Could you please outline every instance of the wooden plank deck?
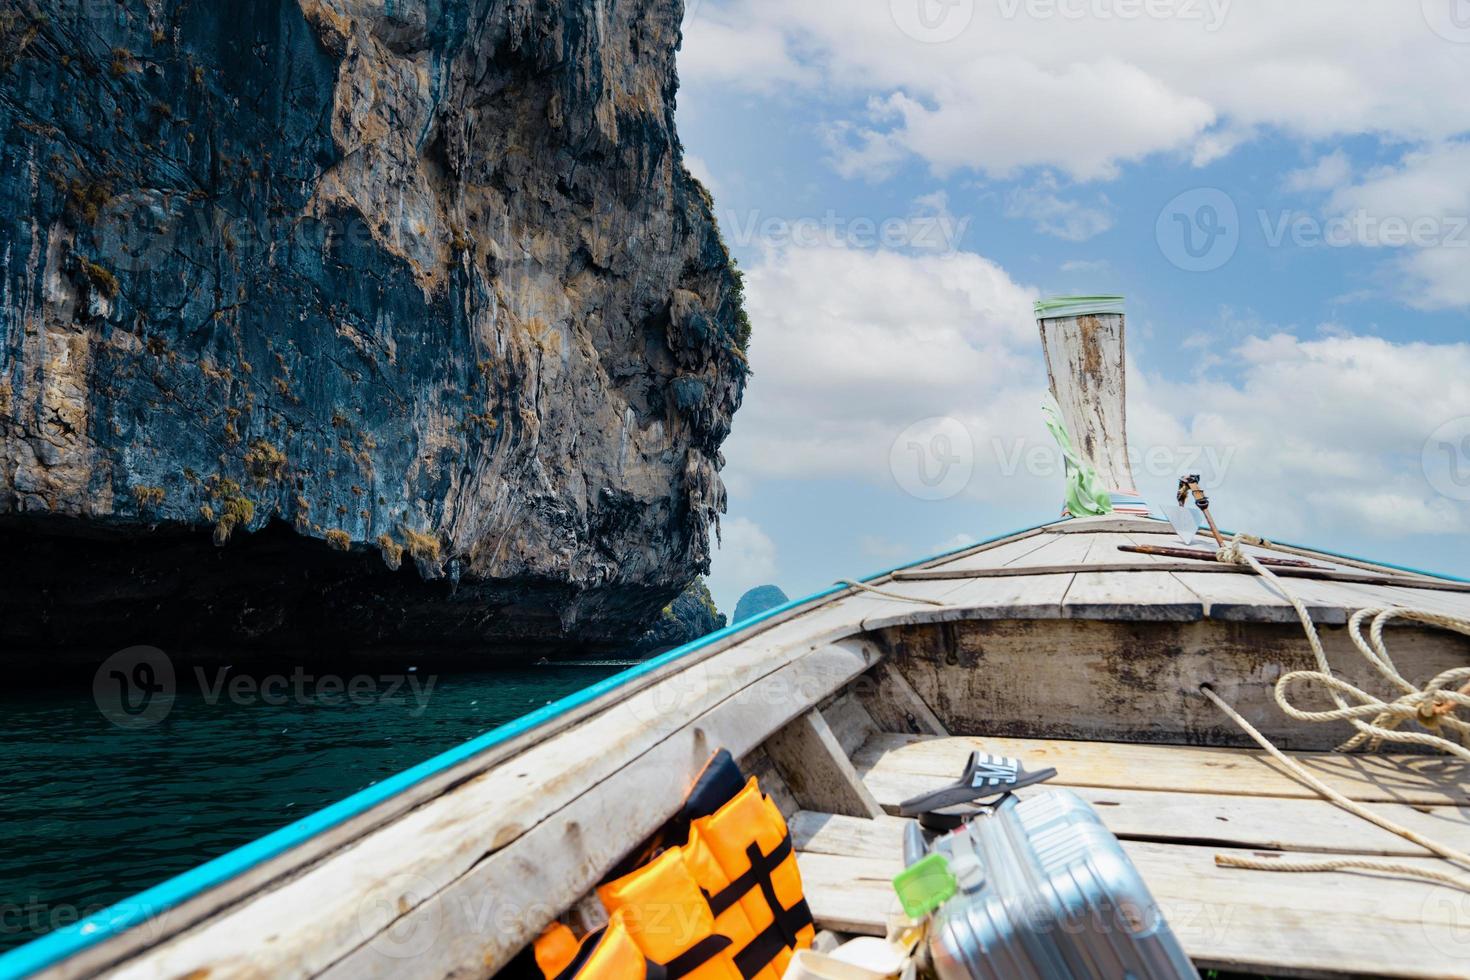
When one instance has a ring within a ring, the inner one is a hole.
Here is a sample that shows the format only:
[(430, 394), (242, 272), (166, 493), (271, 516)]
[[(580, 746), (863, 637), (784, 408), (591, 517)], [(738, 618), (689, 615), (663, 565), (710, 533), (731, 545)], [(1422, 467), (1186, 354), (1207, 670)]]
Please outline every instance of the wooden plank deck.
[[(1055, 786), (1067, 785), (1095, 805), (1106, 824), (1120, 837), (1191, 957), (1202, 967), (1287, 976), (1457, 977), (1470, 975), (1470, 901), (1461, 893), (1414, 880), (1367, 873), (1278, 874), (1217, 867), (1213, 856), (1228, 851), (1264, 854), (1392, 856), (1392, 861), (1442, 869), (1451, 867), (1407, 842), (1336, 808), (1293, 780), (1260, 752), (1223, 749), (961, 737), (930, 738), (877, 733), (854, 753), (853, 764), (879, 803), (892, 813), (901, 799), (956, 778), (969, 752), (978, 747), (1060, 769)], [(888, 914), (896, 910), (890, 880), (901, 864), (901, 819), (891, 816), (868, 820), (802, 811), (790, 820), (808, 899), (821, 926), (848, 932), (881, 934)], [(1297, 756), (1338, 789), (1401, 822), (1454, 846), (1470, 847), (1470, 767), (1440, 759), (1305, 755)]]
[[(1296, 622), (1296, 611), (1273, 587), (1253, 574), (1225, 569), (1218, 565), (1118, 550), (1125, 545), (1180, 544), (1166, 539), (1170, 527), (1160, 521), (1106, 517), (1071, 520), (898, 573), (899, 584), (906, 588), (952, 580), (966, 587), (948, 592), (927, 591), (974, 618), (1070, 618), (1189, 622), (1205, 619), (1232, 622)], [(1470, 616), (1470, 595), (1465, 586), (1380, 566), (1292, 549), (1289, 553), (1302, 556), (1330, 578), (1285, 577), (1286, 585), (1306, 603), (1315, 621), (1323, 625), (1342, 625), (1355, 610), (1376, 606), (1415, 605), (1458, 616)], [(947, 610), (897, 608), (877, 606), (865, 624), (872, 628), (952, 618)], [(1361, 575), (1381, 574), (1384, 584), (1331, 580), (1330, 575)], [(1247, 545), (1245, 551), (1257, 557), (1282, 557), (1281, 552)], [(1195, 550), (1212, 550), (1215, 544), (1206, 537), (1194, 545)]]
[[(825, 595), (738, 630), (518, 737), (441, 771), (410, 790), (192, 900), (145, 928), (126, 932), (45, 972), (63, 980), (114, 970), (116, 976), (402, 976), (391, 936), (436, 929), (440, 937), (417, 964), (425, 975), (476, 974), (497, 970), (562, 907), (579, 897), (639, 836), (672, 813), (713, 743), (744, 753), (871, 666), (886, 652), (857, 637), (867, 629), (945, 623), (957, 642), (953, 667), (937, 648), (899, 674), (929, 710), (900, 712), (915, 728), (977, 729), (945, 699), (965, 698), (977, 718), (993, 723), (1001, 710), (1013, 711), (1011, 731), (1024, 732), (1065, 704), (1094, 725), (1076, 696), (1057, 694), (1058, 662), (1042, 677), (1023, 656), (1044, 625), (1048, 650), (1075, 649), (1086, 655), (1079, 675), (1093, 693), (1111, 690), (1143, 721), (1125, 720), (1129, 732), (1167, 742), (1199, 737), (1218, 721), (1212, 707), (1186, 695), (1223, 662), (1242, 680), (1239, 705), (1254, 721), (1273, 666), (1257, 671), (1239, 651), (1257, 651), (1261, 637), (1204, 623), (1219, 609), (1243, 610), (1243, 575), (1177, 572), (1177, 564), (1116, 550), (1121, 541), (1170, 543), (1160, 522), (1105, 517), (1050, 525), (908, 567), (907, 574), (956, 573), (956, 578), (879, 577), (871, 585), (909, 599), (852, 590)], [(1083, 788), (1114, 793), (1112, 822), (1130, 834), (1167, 811), (1154, 795), (1181, 792), (1160, 782), (1170, 767), (1129, 762), (1128, 779)], [(1301, 837), (1271, 828), (1272, 813), (1238, 802), (1252, 792), (1195, 790), (1215, 808), (1170, 818), (1180, 829), (1220, 817), (1240, 825), (1242, 845), (1302, 847)], [(1310, 601), (1335, 610), (1413, 600), (1470, 615), (1470, 594), (1408, 588), (1402, 579), (1393, 587), (1321, 582)], [(879, 805), (905, 796), (907, 756), (869, 760), (880, 744), (871, 738), (855, 755), (856, 770)], [(1371, 799), (1385, 805), (1402, 799), (1424, 809), (1414, 820), (1456, 820), (1467, 795), (1411, 780), (1392, 794), (1379, 785)], [(1181, 614), (1200, 619), (1179, 628), (1213, 631), (1201, 641), (1140, 650), (1140, 640)], [(1392, 852), (1393, 844), (1338, 829), (1328, 846), (1343, 853)], [(1446, 651), (1404, 630), (1405, 663), (1438, 666)], [(917, 769), (927, 780), (952, 777), (959, 764), (931, 748)], [(497, 918), (489, 928), (471, 910), (488, 898), (524, 913)], [(1295, 799), (1295, 825), (1308, 818), (1306, 794), (1274, 791), (1254, 794)], [(964, 633), (966, 620), (984, 624), (983, 645)], [(1118, 575), (1116, 588), (1103, 568), (1121, 564), (1141, 570)], [(1010, 677), (992, 668), (1007, 662), (1036, 677)], [(972, 685), (986, 677), (1002, 679), (999, 692)], [(975, 670), (980, 653), (994, 658), (991, 669)], [(1126, 625), (1126, 643), (1104, 632)], [(585, 834), (583, 827), (615, 827), (612, 833)], [(1287, 622), (1291, 609), (1266, 597)], [(1259, 772), (1241, 784), (1269, 786)], [(1462, 662), (1463, 639), (1447, 651)], [(1150, 590), (1130, 597), (1125, 582)]]

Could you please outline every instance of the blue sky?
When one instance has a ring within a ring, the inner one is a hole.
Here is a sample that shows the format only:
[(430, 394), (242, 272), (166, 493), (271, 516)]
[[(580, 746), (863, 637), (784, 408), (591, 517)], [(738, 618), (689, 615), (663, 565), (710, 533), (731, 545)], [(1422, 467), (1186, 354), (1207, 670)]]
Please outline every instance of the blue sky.
[[(1292, 0), (803, 0), (701, 0), (691, 6), (680, 64), (679, 125), (690, 168), (711, 186), (722, 227), (749, 279), (754, 375), (726, 451), (730, 507), (710, 584), (727, 612), (744, 589), (771, 580), (793, 595), (1056, 516), (1062, 496), (1054, 449), (1039, 420), (1046, 379), (1029, 307), (1039, 294), (1120, 292), (1129, 298), (1130, 438), (1140, 490), (1159, 501), (1185, 469), (1204, 473), (1225, 525), (1358, 554), (1470, 575), (1470, 101), (1459, 97), (1470, 74), (1470, 0)], [(946, 450), (959, 469), (933, 492), (914, 478), (928, 446)]]

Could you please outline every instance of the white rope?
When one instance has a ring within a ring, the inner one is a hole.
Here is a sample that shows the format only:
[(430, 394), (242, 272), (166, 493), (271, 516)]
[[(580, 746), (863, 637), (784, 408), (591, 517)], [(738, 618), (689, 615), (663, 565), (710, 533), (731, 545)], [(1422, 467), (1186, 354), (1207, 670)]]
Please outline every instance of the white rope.
[[(1206, 684), (1200, 690), (1267, 752), (1299, 779), (1331, 802), (1357, 816), (1408, 840), (1445, 859), (1470, 869), (1470, 855), (1420, 834), (1367, 808), (1334, 789), (1283, 752)], [(1326, 859), (1318, 861), (1302, 861), (1248, 858), (1232, 855), (1216, 854), (1216, 865), (1259, 870), (1300, 872), (1346, 870), (1350, 862), (1353, 869), (1407, 874), (1470, 891), (1470, 882), (1438, 871), (1407, 865), (1356, 859)]]
[[(1470, 750), (1465, 747), (1470, 725), (1453, 714), (1457, 708), (1470, 706), (1470, 666), (1444, 671), (1420, 689), (1404, 678), (1393, 663), (1383, 638), (1384, 627), (1394, 619), (1418, 622), (1470, 635), (1470, 621), (1425, 610), (1404, 608), (1375, 608), (1358, 611), (1349, 621), (1349, 635), (1358, 650), (1380, 674), (1402, 693), (1394, 701), (1384, 701), (1333, 674), (1316, 628), (1305, 605), (1269, 569), (1242, 548), (1246, 543), (1270, 549), (1270, 542), (1241, 533), (1217, 553), (1218, 561), (1250, 566), (1295, 608), (1306, 634), (1319, 670), (1290, 672), (1279, 679), (1275, 689), (1276, 702), (1289, 717), (1306, 722), (1348, 721), (1358, 732), (1337, 750), (1376, 749), (1386, 742), (1413, 744), (1440, 750), (1470, 761)], [(1470, 854), (1442, 844), (1382, 816), (1341, 794), (1289, 758), (1207, 685), (1200, 690), (1276, 760), (1334, 804), (1463, 867), (1470, 868)], [(1356, 859), (1278, 860), (1216, 855), (1217, 865), (1283, 872), (1358, 870), (1409, 875), (1470, 892), (1470, 881), (1442, 872), (1397, 863)], [(1287, 697), (1296, 687), (1309, 684), (1322, 685), (1337, 707), (1324, 712), (1298, 709)], [(1428, 732), (1401, 731), (1398, 726), (1411, 721), (1426, 727)], [(1372, 619), (1368, 639), (1362, 636), (1362, 624)], [(1343, 697), (1359, 702), (1351, 706)]]
[[(1359, 733), (1338, 747), (1338, 751), (1352, 751), (1365, 746), (1374, 751), (1387, 741), (1424, 746), (1470, 760), (1470, 748), (1465, 747), (1470, 726), (1452, 713), (1459, 707), (1470, 707), (1470, 667), (1453, 668), (1438, 675), (1421, 689), (1400, 675), (1389, 654), (1383, 638), (1384, 627), (1393, 620), (1412, 621), (1470, 635), (1470, 621), (1425, 610), (1396, 607), (1358, 610), (1348, 624), (1349, 637), (1366, 660), (1402, 694), (1389, 703), (1334, 675), (1308, 609), (1270, 569), (1240, 547), (1244, 542), (1270, 548), (1265, 540), (1238, 534), (1218, 555), (1219, 561), (1247, 565), (1263, 577), (1294, 607), (1302, 623), (1318, 667), (1316, 671), (1295, 671), (1282, 676), (1276, 686), (1276, 702), (1289, 717), (1306, 722), (1349, 721)], [(1297, 687), (1312, 684), (1324, 686), (1337, 708), (1331, 711), (1308, 711), (1297, 708), (1288, 697)], [(1426, 733), (1397, 730), (1405, 722), (1416, 722), (1430, 730)], [(1369, 619), (1373, 620), (1367, 640), (1362, 636), (1362, 624)], [(1342, 696), (1359, 702), (1350, 706)]]
[(910, 596), (882, 590), (858, 581), (843, 579), (836, 583), (894, 600), (929, 604), (939, 607), (944, 607), (948, 604), (941, 601), (927, 598)]

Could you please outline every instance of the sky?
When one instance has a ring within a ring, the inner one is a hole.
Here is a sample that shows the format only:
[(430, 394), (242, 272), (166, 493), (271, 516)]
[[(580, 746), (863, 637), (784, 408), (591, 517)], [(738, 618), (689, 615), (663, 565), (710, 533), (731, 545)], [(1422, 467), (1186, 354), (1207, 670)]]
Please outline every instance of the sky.
[(1470, 0), (687, 0), (677, 119), (689, 169), (710, 188), (723, 234), (746, 275), (753, 373), (725, 450), (729, 506), (709, 584), (726, 613), (748, 587), (774, 582), (793, 597), (1059, 516), (1063, 494), (1060, 457), (1039, 413), (1048, 389), (1032, 305), (1040, 296), (1119, 293), (1128, 298), (1128, 433), (1138, 487), (1153, 503), (1166, 503), (1182, 473), (1202, 474), (1223, 526), (1340, 552), (1470, 577), (1470, 98)]

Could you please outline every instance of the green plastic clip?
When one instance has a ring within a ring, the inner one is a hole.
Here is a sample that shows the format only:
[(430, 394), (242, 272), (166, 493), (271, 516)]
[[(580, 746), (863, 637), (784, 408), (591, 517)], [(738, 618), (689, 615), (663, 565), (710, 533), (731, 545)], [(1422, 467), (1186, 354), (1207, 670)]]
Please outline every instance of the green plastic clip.
[(942, 854), (931, 853), (894, 877), (893, 885), (905, 913), (913, 920), (922, 919), (937, 909), (958, 891), (958, 884)]

